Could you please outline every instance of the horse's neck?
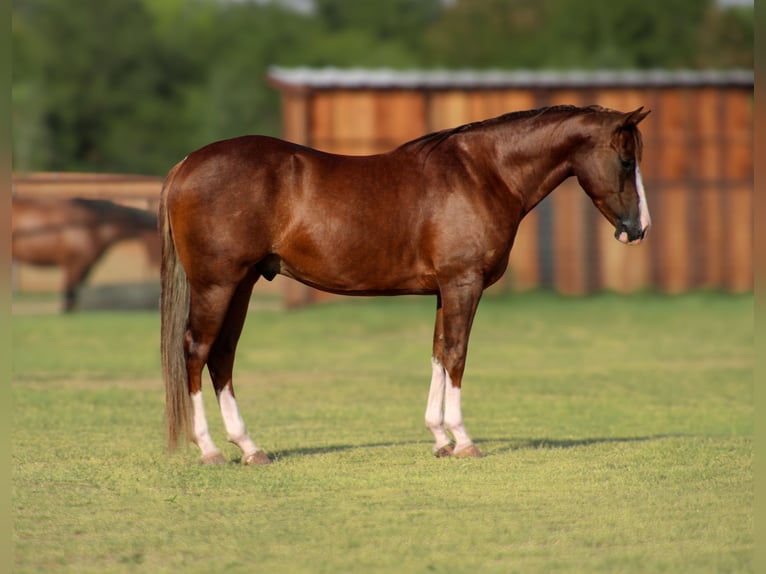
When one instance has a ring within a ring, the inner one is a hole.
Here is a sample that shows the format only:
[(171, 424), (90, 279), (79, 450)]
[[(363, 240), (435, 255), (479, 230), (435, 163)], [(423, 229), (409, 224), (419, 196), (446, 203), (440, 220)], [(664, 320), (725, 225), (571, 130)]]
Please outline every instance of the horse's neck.
[(127, 225), (123, 222), (118, 220), (119, 221), (110, 221), (102, 222), (98, 227), (98, 232), (101, 239), (105, 242), (110, 243), (136, 237), (143, 233), (143, 230), (131, 225)]
[(520, 124), (518, 131), (513, 131), (513, 126), (509, 126), (509, 132), (503, 137), (495, 138), (495, 153), (499, 175), (505, 182), (510, 192), (521, 200), (523, 216), (530, 211), (566, 179), (573, 175), (573, 160), (583, 139), (566, 126), (567, 119), (540, 125), (533, 129)]
[(99, 227), (99, 231), (103, 240), (111, 242), (140, 237), (148, 231), (152, 231), (156, 229), (156, 221), (152, 219), (149, 214), (137, 213), (117, 212), (107, 216), (102, 216), (102, 221)]

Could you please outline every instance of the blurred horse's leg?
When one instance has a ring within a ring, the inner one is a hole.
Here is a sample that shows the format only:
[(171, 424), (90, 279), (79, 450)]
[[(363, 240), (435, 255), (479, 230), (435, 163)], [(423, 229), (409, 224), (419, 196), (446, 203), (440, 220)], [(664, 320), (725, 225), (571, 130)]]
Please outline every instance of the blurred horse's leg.
[(69, 256), (64, 266), (64, 311), (69, 312), (76, 309), (79, 289), (85, 281), (93, 266), (100, 256), (100, 252), (94, 253), (88, 250), (83, 250), (73, 255)]

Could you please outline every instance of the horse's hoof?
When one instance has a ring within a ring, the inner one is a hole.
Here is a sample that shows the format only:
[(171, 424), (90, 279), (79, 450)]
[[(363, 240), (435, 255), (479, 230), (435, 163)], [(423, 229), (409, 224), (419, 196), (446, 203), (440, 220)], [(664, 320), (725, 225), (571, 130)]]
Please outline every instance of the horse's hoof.
[(242, 464), (247, 466), (252, 465), (267, 465), (272, 463), (272, 462), (266, 453), (262, 451), (257, 451), (250, 454), (243, 458)]
[(473, 443), (459, 450), (454, 452), (454, 456), (457, 458), (480, 458), (483, 456), (479, 450)]
[(452, 444), (448, 444), (434, 450), (434, 456), (438, 458), (445, 458), (449, 457), (453, 454), (454, 448)]
[(222, 465), (227, 464), (226, 460), (220, 452), (209, 454), (201, 457), (200, 464), (205, 465)]

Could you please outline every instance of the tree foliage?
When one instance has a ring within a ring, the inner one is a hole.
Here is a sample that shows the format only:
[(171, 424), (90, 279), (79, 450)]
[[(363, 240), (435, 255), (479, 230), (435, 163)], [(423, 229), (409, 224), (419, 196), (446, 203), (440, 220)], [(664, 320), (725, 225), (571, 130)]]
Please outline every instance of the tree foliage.
[(289, 0), (79, 0), (16, 0), (13, 9), (13, 148), (15, 169), (114, 171), (161, 174), (192, 149), (214, 140), (246, 133), (280, 133), (278, 94), (264, 81), (268, 65), (418, 68), (668, 68), (751, 67), (753, 54), (753, 9), (720, 9), (710, 0), (593, 0), (585, 3), (568, 0), (393, 0), (382, 2), (360, 2), (356, 0), (313, 0), (309, 10), (294, 10)]

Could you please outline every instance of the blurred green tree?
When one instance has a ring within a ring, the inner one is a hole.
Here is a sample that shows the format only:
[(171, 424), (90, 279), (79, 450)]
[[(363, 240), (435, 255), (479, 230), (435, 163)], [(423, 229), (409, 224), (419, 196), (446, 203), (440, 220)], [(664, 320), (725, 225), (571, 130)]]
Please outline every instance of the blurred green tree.
[(585, 3), (568, 0), (394, 0), (364, 3), (357, 0), (315, 0), (303, 3), (304, 10), (291, 9), (294, 0), (79, 0), (14, 0), (12, 28), (13, 65), (12, 106), (14, 169), (113, 171), (161, 174), (188, 152), (211, 141), (248, 133), (280, 134), (279, 95), (264, 80), (269, 65), (294, 66), (496, 68), (661, 68), (752, 67), (753, 8), (722, 9), (712, 0), (591, 0)]
[(158, 139), (157, 134), (169, 131), (177, 123), (168, 112), (179, 102), (179, 88), (189, 77), (183, 54), (171, 52), (151, 34), (152, 20), (139, 0), (122, 0), (118, 2), (103, 2), (99, 0), (81, 0), (76, 7), (56, 0), (25, 0), (15, 5), (13, 28), (14, 62), (13, 77), (14, 141), (23, 152), (15, 161), (16, 166), (23, 168), (39, 167), (55, 170), (78, 170), (157, 171), (167, 165), (165, 154), (167, 136)]
[(584, 3), (565, 0), (461, 0), (451, 5), (428, 31), (425, 46), (428, 64), (450, 67), (499, 68), (636, 68), (641, 69), (660, 68), (752, 67), (753, 21), (752, 8), (721, 8), (711, 0), (590, 0)]

